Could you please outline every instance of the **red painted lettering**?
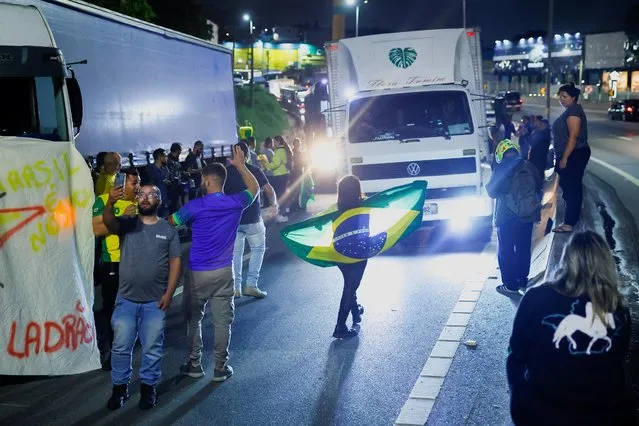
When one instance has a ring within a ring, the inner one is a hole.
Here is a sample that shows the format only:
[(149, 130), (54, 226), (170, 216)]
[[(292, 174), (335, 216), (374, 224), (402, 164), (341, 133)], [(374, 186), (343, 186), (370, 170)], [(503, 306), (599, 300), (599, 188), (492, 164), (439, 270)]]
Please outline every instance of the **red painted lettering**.
[[(11, 326), (9, 343), (6, 350), (10, 356), (20, 359), (38, 355), (42, 352), (46, 354), (52, 354), (64, 349), (75, 351), (81, 345), (86, 345), (92, 343), (94, 339), (94, 325), (83, 316), (85, 310), (80, 301), (76, 301), (74, 313), (63, 316), (60, 321), (46, 321), (42, 324), (32, 321), (27, 324), (23, 334), (18, 332), (18, 324), (14, 321)], [(22, 337), (22, 344), (17, 338)]]
[[(63, 347), (64, 343), (64, 331), (62, 327), (56, 323), (51, 321), (47, 321), (44, 325), (45, 331), (45, 353), (51, 353), (55, 352), (59, 350)], [(51, 335), (51, 331), (55, 331), (57, 334), (57, 342), (53, 343), (54, 339)]]
[(29, 357), (30, 351), (30, 345), (33, 344), (35, 345), (35, 353), (36, 355), (40, 353), (40, 348), (41, 332), (40, 325), (34, 322), (30, 322), (27, 326), (25, 334), (25, 351), (26, 357)]
[(26, 357), (27, 356), (24, 352), (20, 352), (16, 351), (15, 346), (15, 337), (16, 333), (17, 323), (14, 321), (11, 326), (10, 337), (9, 343), (7, 347), (7, 352), (10, 356), (15, 357), (21, 359)]

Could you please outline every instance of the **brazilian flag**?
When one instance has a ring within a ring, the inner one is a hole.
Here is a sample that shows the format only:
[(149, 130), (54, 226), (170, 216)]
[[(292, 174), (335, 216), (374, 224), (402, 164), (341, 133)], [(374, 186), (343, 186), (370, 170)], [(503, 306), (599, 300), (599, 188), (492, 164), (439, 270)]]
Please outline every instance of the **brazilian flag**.
[(356, 263), (370, 258), (386, 251), (421, 226), (427, 185), (427, 181), (416, 181), (412, 183), (392, 188), (378, 193), (364, 200), (361, 207), (341, 212), (328, 212), (286, 227), (281, 232), (281, 237), (295, 255), (312, 264), (323, 267)]

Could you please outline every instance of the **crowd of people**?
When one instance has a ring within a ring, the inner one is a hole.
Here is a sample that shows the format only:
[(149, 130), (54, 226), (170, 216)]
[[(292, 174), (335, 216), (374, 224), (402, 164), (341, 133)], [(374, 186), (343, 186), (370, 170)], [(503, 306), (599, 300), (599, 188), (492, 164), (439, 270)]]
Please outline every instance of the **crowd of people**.
[(556, 279), (528, 288), (528, 277), (530, 270), (532, 232), (534, 223), (539, 222), (545, 172), (548, 167), (548, 150), (553, 140), (555, 164), (565, 205), (564, 222), (552, 230), (557, 233), (573, 233), (581, 215), (583, 196), (583, 178), (590, 155), (586, 116), (578, 101), (580, 90), (571, 84), (561, 87), (558, 94), (565, 111), (551, 124), (540, 116), (523, 117), (517, 129), (509, 116), (504, 121), (504, 126), (490, 128), (493, 156), (493, 175), (486, 189), (496, 201), (495, 218), (498, 240), (498, 261), (502, 282), (495, 290), (508, 296), (523, 295), (514, 322), (507, 362), (507, 371), (511, 394), (511, 414), (515, 425), (564, 424), (595, 425), (635, 425), (635, 412), (624, 374), (624, 359), (628, 352), (631, 320), (628, 309), (618, 288), (618, 279), (610, 248), (602, 237), (591, 231), (575, 233), (566, 245)]
[[(182, 309), (186, 324), (188, 358), (180, 368), (181, 374), (195, 378), (204, 377), (202, 322), (209, 301), (213, 311), (215, 357), (212, 381), (224, 381), (234, 374), (228, 358), (235, 298), (245, 295), (260, 298), (268, 295), (258, 285), (265, 248), (265, 228), (261, 212), (260, 194), (265, 194), (264, 204), (279, 223), (289, 220), (285, 213), (303, 206), (300, 185), (309, 171), (299, 139), (291, 146), (280, 136), (265, 139), (258, 153), (253, 139), (236, 144), (226, 167), (219, 163), (207, 164), (202, 157), (203, 144), (197, 141), (183, 165), (179, 160), (182, 147), (174, 143), (168, 155), (160, 148), (153, 153), (154, 163), (147, 168), (145, 178), (131, 168), (118, 180), (121, 157), (115, 153), (100, 154), (93, 225), (97, 241), (96, 283), (101, 287), (102, 305), (96, 312), (96, 326), (104, 370), (110, 370), (113, 388), (106, 407), (115, 411), (129, 399), (133, 347), (138, 338), (142, 347), (140, 409), (151, 409), (157, 402), (156, 388), (161, 376), (165, 317), (182, 273), (180, 242), (176, 227), (187, 225), (192, 229), (192, 247), (186, 268)], [(554, 232), (573, 232), (581, 211), (583, 174), (589, 158), (586, 117), (577, 101), (579, 93), (574, 86), (563, 86), (559, 93), (565, 111), (552, 125), (540, 116), (524, 117), (518, 128), (508, 119), (503, 127), (491, 127), (494, 172), (486, 190), (497, 200), (495, 215), (498, 239), (498, 261), (503, 281), (496, 291), (509, 295), (524, 294), (514, 322), (507, 364), (508, 379), (511, 389), (511, 414), (516, 425), (557, 424), (633, 424), (633, 407), (626, 388), (623, 363), (629, 344), (631, 317), (619, 291), (615, 267), (608, 244), (592, 231), (575, 233), (565, 249), (556, 279), (529, 289), (532, 229), (539, 220), (549, 146), (554, 139), (556, 167), (566, 206), (565, 221)], [(354, 325), (360, 323), (365, 309), (357, 302), (357, 291), (367, 265), (366, 261), (340, 266), (344, 287), (333, 337), (342, 339), (357, 336), (357, 329), (345, 325), (350, 314)], [(345, 211), (360, 206), (363, 199), (358, 178), (349, 175), (339, 182), (336, 210)], [(243, 255), (247, 240), (251, 250), (246, 283), (243, 287)]]
[[(262, 213), (262, 203), (269, 215), (281, 223), (288, 221), (287, 212), (305, 208), (305, 202), (300, 195), (300, 185), (310, 174), (301, 141), (296, 138), (292, 149), (281, 135), (265, 140), (258, 155), (254, 138), (244, 140), (235, 145), (226, 165), (203, 160), (203, 142), (197, 141), (183, 163), (180, 162), (182, 147), (178, 142), (172, 145), (168, 154), (162, 148), (153, 151), (153, 162), (141, 172), (134, 168), (121, 170), (122, 157), (117, 153), (99, 153), (94, 178), (96, 198), (93, 209), (93, 227), (96, 240), (95, 284), (100, 290), (100, 306), (95, 307), (97, 339), (103, 370), (112, 372), (113, 393), (106, 406), (112, 410), (120, 408), (129, 397), (128, 385), (131, 378), (131, 359), (134, 344), (139, 338), (142, 348), (140, 409), (150, 409), (157, 403), (156, 387), (160, 378), (165, 316), (182, 273), (180, 238), (175, 228), (188, 225), (192, 234), (189, 262), (186, 266), (182, 309), (186, 320), (189, 359), (181, 368), (182, 375), (203, 377), (201, 323), (207, 305), (211, 302), (215, 332), (215, 356), (214, 381), (224, 381), (234, 373), (228, 362), (228, 351), (234, 314), (234, 298), (245, 296), (264, 298), (268, 293), (259, 288), (258, 282), (266, 247), (266, 230)], [(251, 249), (246, 281), (243, 287), (243, 261), (246, 241)]]

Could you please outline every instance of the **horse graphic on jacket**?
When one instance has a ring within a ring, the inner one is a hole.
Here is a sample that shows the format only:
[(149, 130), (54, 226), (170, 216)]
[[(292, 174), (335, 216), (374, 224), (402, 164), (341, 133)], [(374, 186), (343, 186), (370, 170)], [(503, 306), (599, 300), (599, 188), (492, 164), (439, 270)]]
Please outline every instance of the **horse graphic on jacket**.
[[(558, 350), (561, 342), (564, 337), (569, 341), (573, 350), (577, 350), (577, 344), (573, 337), (574, 332), (579, 331), (589, 336), (591, 340), (586, 350), (586, 354), (590, 355), (594, 343), (599, 340), (603, 340), (607, 342), (606, 353), (612, 346), (612, 342), (608, 335), (608, 329), (598, 316), (595, 316), (591, 302), (587, 302), (585, 309), (586, 317), (574, 314), (567, 315), (559, 324), (554, 334), (553, 342)], [(610, 328), (615, 329), (614, 317), (612, 313), (606, 313), (606, 317)]]

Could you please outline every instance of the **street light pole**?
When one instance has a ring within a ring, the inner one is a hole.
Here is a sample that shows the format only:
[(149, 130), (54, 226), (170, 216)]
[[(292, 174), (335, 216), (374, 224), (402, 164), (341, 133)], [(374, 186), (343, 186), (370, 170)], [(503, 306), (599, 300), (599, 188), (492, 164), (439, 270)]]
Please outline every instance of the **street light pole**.
[(551, 103), (550, 94), (553, 66), (552, 65), (552, 46), (554, 38), (553, 36), (554, 4), (554, 0), (549, 0), (549, 9), (547, 41), (548, 45), (547, 49), (548, 51), (547, 75), (546, 78), (546, 116), (549, 121), (550, 119), (551, 108), (550, 103)]
[(254, 105), (253, 99), (254, 97), (254, 50), (253, 27), (253, 22), (251, 17), (246, 13), (243, 17), (244, 20), (249, 22), (249, 27), (250, 41), (251, 45), (250, 50), (251, 65), (250, 70), (250, 101), (251, 109)]
[(466, 5), (466, 0), (463, 0), (463, 28), (466, 29), (467, 27), (467, 22)]

